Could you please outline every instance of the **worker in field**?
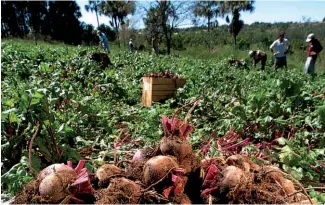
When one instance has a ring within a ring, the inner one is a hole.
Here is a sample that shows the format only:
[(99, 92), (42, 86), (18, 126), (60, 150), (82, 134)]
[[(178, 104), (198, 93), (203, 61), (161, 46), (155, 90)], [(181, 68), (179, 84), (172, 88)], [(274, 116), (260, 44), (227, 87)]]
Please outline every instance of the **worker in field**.
[(129, 47), (130, 53), (133, 53), (134, 49), (134, 46), (131, 38), (129, 42)]
[(272, 53), (275, 58), (275, 62), (274, 64), (275, 70), (284, 66), (286, 69), (287, 67), (287, 60), (286, 55), (288, 52), (291, 46), (289, 40), (285, 38), (285, 33), (282, 31), (281, 31), (278, 39), (274, 41), (270, 47), (270, 49)]
[(109, 44), (108, 40), (105, 34), (99, 30), (98, 29), (97, 34), (98, 35), (101, 45), (107, 54), (108, 54), (110, 53)]
[(305, 41), (309, 43), (309, 45), (307, 53), (307, 59), (305, 65), (304, 72), (307, 73), (311, 74), (315, 74), (315, 63), (318, 55), (323, 49), (323, 48), (319, 41), (315, 37), (313, 33), (310, 33)]
[(256, 64), (260, 62), (261, 60), (261, 70), (264, 71), (265, 69), (265, 67), (267, 59), (267, 55), (264, 51), (258, 50), (250, 50), (249, 53), (250, 59), (251, 57), (253, 61), (253, 65), (255, 69), (256, 68)]

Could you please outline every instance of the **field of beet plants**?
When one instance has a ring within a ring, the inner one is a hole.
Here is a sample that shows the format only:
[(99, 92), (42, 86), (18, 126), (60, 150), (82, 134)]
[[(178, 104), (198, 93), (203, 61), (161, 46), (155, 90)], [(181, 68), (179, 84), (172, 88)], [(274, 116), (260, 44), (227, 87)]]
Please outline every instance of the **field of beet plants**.
[[(205, 203), (289, 203), (305, 201), (325, 204), (325, 68), (314, 77), (304, 75), (303, 68), (293, 67), (275, 72), (268, 66), (266, 73), (252, 69), (244, 69), (228, 63), (231, 58), (222, 60), (201, 60), (184, 57), (155, 56), (145, 53), (130, 53), (122, 51), (113, 51), (110, 57), (113, 65), (104, 68), (88, 57), (98, 51), (98, 47), (74, 47), (61, 45), (35, 44), (19, 41), (2, 41), (1, 48), (1, 181), (2, 198), (17, 203)], [(142, 77), (151, 72), (171, 71), (187, 79), (185, 86), (177, 90), (174, 97), (149, 107), (142, 106)]]

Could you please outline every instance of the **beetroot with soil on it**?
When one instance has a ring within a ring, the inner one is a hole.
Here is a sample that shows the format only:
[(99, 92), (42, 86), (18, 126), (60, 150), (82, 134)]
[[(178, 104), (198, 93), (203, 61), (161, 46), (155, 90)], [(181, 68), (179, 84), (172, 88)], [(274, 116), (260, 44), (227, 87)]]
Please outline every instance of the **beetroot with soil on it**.
[(143, 175), (144, 183), (148, 186), (157, 182), (165, 176), (170, 170), (174, 168), (178, 168), (179, 166), (174, 158), (170, 156), (157, 156), (153, 157), (145, 163)]
[(68, 190), (68, 185), (72, 183), (76, 180), (76, 179), (77, 178), (69, 173), (62, 172), (58, 172), (60, 173), (53, 173), (45, 177), (41, 182), (39, 186), (39, 192), (41, 197), (50, 203), (56, 203), (64, 198), (69, 195)]
[(141, 189), (142, 191), (141, 186), (140, 186), (134, 182), (126, 178), (116, 178), (112, 179), (108, 187), (108, 188), (97, 191), (95, 195), (96, 199), (96, 204), (135, 204), (139, 203), (140, 198), (142, 194)]
[(119, 175), (123, 174), (123, 171), (118, 167), (114, 165), (110, 164), (104, 164), (96, 170), (96, 177), (97, 177), (99, 182), (99, 186), (105, 186), (105, 184), (108, 184), (108, 180), (113, 176), (115, 175)]
[(77, 176), (77, 174), (75, 170), (71, 167), (62, 163), (63, 164), (53, 164), (43, 169), (38, 175), (37, 179), (41, 181), (47, 176), (53, 173), (59, 173), (61, 172), (66, 173), (70, 173), (72, 175)]
[(152, 148), (146, 147), (147, 148), (139, 149), (137, 150), (132, 159), (132, 161), (137, 162), (145, 162), (151, 158), (155, 156), (160, 154), (160, 150), (156, 148)]
[(188, 140), (188, 136), (190, 135), (194, 128), (190, 125), (176, 118), (169, 119), (167, 116), (162, 116), (162, 123), (164, 131), (165, 136), (163, 138), (160, 143), (160, 149), (162, 153), (162, 154), (175, 156), (179, 161), (183, 160), (185, 157), (192, 153), (192, 148)]
[[(93, 199), (92, 197), (94, 191), (90, 182), (88, 171), (84, 166), (86, 161), (81, 159), (75, 169), (72, 168), (72, 162), (68, 161), (68, 165), (60, 164), (55, 164), (48, 167), (42, 170), (38, 176), (37, 180), (32, 181), (35, 186), (33, 188), (30, 183), (26, 184), (23, 191), (17, 194), (17, 200), (14, 202), (25, 203), (58, 203), (63, 200), (66, 203), (72, 202), (79, 203), (93, 203)], [(28, 197), (24, 196), (31, 195)]]

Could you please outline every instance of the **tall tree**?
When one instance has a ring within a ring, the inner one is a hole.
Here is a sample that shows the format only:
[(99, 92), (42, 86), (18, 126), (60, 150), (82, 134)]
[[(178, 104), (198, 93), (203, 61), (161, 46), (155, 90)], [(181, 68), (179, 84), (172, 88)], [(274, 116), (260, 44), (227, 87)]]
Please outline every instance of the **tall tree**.
[(223, 16), (225, 15), (229, 22), (229, 19), (228, 14), (232, 14), (232, 19), (229, 26), (229, 31), (232, 36), (233, 34), (235, 44), (236, 46), (236, 43), (237, 37), (242, 28), (244, 24), (244, 23), (240, 18), (240, 12), (242, 11), (246, 11), (253, 12), (254, 10), (254, 1), (221, 1), (220, 4), (220, 12)]
[(81, 16), (80, 8), (75, 1), (49, 1), (49, 11), (46, 17), (47, 26), (46, 29), (46, 33), (56, 40), (61, 40), (66, 43), (75, 44), (79, 44), (82, 39), (82, 28), (79, 19)]
[(324, 17), (322, 22), (325, 23), (325, 17)]
[(18, 35), (19, 32), (20, 34), (20, 30), (17, 22), (17, 18), (15, 4), (17, 2), (9, 1), (1, 1), (1, 13), (2, 11), (1, 20), (1, 32), (2, 36), (8, 36), (12, 35), (14, 36)]
[(101, 14), (98, 9), (98, 6), (100, 2), (99, 0), (89, 0), (87, 5), (85, 5), (85, 8), (87, 12), (95, 12), (97, 20), (98, 28), (99, 26), (99, 22), (98, 15), (102, 15)]
[(34, 34), (34, 39), (39, 34), (46, 35), (50, 35), (52, 39), (65, 42), (66, 43), (72, 43), (77, 44), (81, 42), (82, 38), (83, 30), (80, 24), (79, 19), (81, 16), (80, 8), (75, 1), (1, 1), (2, 10), (1, 23), (1, 28), (2, 36), (9, 36), (24, 37), (30, 33)]
[(94, 31), (94, 26), (91, 24), (87, 24), (83, 22), (82, 21), (81, 26), (83, 29), (83, 38), (84, 44), (85, 42), (88, 46), (94, 43), (95, 43), (96, 35)]
[(42, 33), (42, 30), (46, 23), (45, 20), (45, 18), (47, 14), (47, 10), (48, 2), (44, 1), (32, 1), (28, 3), (28, 8), (27, 6), (28, 12), (28, 17), (30, 29), (32, 30), (32, 33), (34, 37), (35, 43), (37, 44), (38, 35)]
[(164, 36), (166, 43), (167, 49), (167, 53), (170, 54), (171, 50), (171, 48), (172, 36), (178, 26), (188, 18), (189, 17), (185, 15), (190, 13), (189, 3), (184, 1), (172, 1), (158, 0), (152, 4), (149, 10), (147, 10), (147, 14), (147, 19), (153, 18), (148, 16), (153, 15), (152, 11), (156, 13), (155, 14), (159, 23), (159, 29), (162, 33)]
[[(126, 17), (130, 14), (134, 14), (136, 8), (135, 6), (135, 2), (133, 1), (124, 1), (126, 0), (120, 1), (109, 1), (105, 0), (107, 1), (101, 1), (99, 4), (99, 11), (103, 14), (112, 18), (112, 21), (110, 21), (110, 25), (115, 28), (115, 30), (118, 40), (118, 31), (122, 24), (124, 24)], [(119, 44), (119, 39), (118, 42)]]
[(162, 33), (160, 16), (159, 9), (158, 7), (153, 7), (148, 10), (147, 15), (143, 20), (146, 27), (145, 32), (146, 30), (147, 38), (148, 42), (153, 45), (152, 45), (155, 51), (156, 55), (158, 55), (158, 49), (157, 45), (155, 45), (158, 41), (159, 42), (162, 37)]
[(27, 8), (28, 2), (24, 1), (1, 1), (1, 9), (2, 13), (1, 18), (2, 21), (1, 26), (2, 33), (3, 33), (5, 37), (6, 35), (23, 37), (24, 36), (29, 33), (28, 20), (25, 15), (29, 12)]
[(207, 22), (208, 27), (208, 31), (210, 31), (211, 23), (212, 25), (211, 20), (212, 22), (213, 18), (218, 16), (219, 12), (219, 3), (220, 2), (211, 0), (209, 1), (196, 1), (193, 6), (193, 12), (195, 16), (197, 16), (202, 17), (207, 19), (208, 23)]

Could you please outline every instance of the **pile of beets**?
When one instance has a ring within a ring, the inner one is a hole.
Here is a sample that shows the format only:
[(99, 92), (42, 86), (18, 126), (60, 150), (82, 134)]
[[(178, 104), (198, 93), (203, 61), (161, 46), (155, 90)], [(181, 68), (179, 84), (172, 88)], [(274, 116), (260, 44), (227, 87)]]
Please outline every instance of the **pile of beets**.
[(148, 77), (163, 78), (177, 79), (181, 79), (183, 78), (179, 76), (173, 72), (169, 71), (163, 71), (159, 72), (156, 72), (147, 74), (143, 77)]
[(163, 115), (162, 120), (164, 136), (155, 148), (146, 148), (138, 150), (134, 155), (132, 159), (121, 161), (116, 164), (105, 164), (98, 168), (95, 173), (91, 173), (84, 167), (85, 161), (81, 160), (77, 166), (73, 167), (71, 161), (66, 164), (54, 164), (42, 170), (36, 179), (25, 185), (23, 190), (15, 196), (13, 204), (28, 203), (48, 203), (52, 204), (59, 203), (115, 204), (174, 203), (180, 204), (205, 203), (219, 203), (223, 204), (230, 203), (240, 204), (245, 203), (253, 204), (276, 203), (301, 203), (305, 201), (310, 202), (308, 195), (298, 191), (302, 188), (293, 178), (276, 167), (259, 165), (251, 161), (249, 157), (244, 155), (235, 155), (224, 157), (205, 159), (201, 160), (194, 153), (188, 138), (194, 129), (190, 124), (176, 118), (169, 118)]

